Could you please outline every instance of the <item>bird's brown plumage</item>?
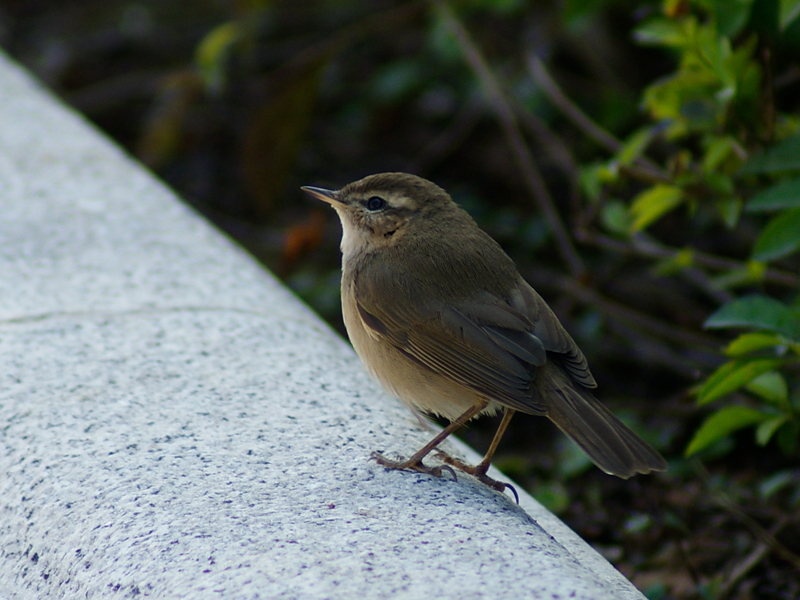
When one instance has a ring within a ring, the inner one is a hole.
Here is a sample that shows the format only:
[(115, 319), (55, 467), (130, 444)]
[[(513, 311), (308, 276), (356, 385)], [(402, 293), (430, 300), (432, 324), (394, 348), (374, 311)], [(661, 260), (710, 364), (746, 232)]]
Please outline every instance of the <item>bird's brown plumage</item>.
[[(369, 177), (344, 187), (328, 200), (338, 211), (344, 228), (342, 294), (345, 323), (353, 345), (369, 370), (390, 390), (411, 407), (455, 419), (477, 404), (488, 401), (483, 413), (505, 408), (548, 417), (604, 471), (624, 478), (666, 468), (663, 458), (614, 416), (589, 391), (597, 386), (582, 352), (541, 297), (523, 280), (510, 258), (441, 188), (423, 179), (407, 174), (389, 173)], [(386, 201), (386, 208), (374, 212), (366, 208), (368, 199), (376, 197)]]

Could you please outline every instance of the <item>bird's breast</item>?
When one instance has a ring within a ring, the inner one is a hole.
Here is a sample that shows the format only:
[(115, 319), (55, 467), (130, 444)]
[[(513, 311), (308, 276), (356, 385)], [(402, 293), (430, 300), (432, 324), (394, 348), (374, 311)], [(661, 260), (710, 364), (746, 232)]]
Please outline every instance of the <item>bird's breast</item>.
[[(484, 398), (472, 390), (454, 382), (450, 379), (422, 366), (366, 325), (358, 311), (355, 293), (355, 279), (346, 272), (342, 280), (342, 297), (343, 319), (351, 343), (370, 375), (380, 383), (385, 390), (395, 396), (412, 409), (442, 416), (452, 421)], [(495, 402), (491, 402), (483, 414), (492, 414), (502, 406)]]

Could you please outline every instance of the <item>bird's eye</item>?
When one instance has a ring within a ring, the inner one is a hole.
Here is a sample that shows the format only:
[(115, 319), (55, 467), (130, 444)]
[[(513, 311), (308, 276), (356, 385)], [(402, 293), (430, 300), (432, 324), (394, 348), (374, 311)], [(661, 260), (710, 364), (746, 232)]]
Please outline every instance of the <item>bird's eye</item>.
[(377, 211), (383, 209), (386, 205), (386, 201), (382, 198), (377, 196), (373, 196), (368, 199), (365, 206), (370, 211)]

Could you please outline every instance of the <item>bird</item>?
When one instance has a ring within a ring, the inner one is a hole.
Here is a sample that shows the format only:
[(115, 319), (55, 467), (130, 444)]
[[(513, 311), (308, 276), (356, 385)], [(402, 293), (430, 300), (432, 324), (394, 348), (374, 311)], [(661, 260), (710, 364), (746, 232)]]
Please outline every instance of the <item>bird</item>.
[[(417, 471), (440, 477), (447, 470), (455, 478), (453, 466), (502, 492), (507, 486), (487, 476), (490, 462), (512, 417), (517, 411), (546, 417), (578, 445), (599, 469), (623, 479), (668, 468), (663, 457), (616, 417), (591, 392), (598, 386), (582, 351), (541, 296), (523, 279), (511, 258), (439, 185), (413, 174), (390, 172), (370, 175), (336, 190), (310, 186), (300, 188), (307, 194), (332, 206), (341, 221), (342, 282), (341, 289), (343, 320), (352, 345), (369, 373), (387, 390), (415, 412), (444, 417), (451, 422), (410, 458), (394, 460), (376, 452), (371, 457), (386, 468)], [(482, 462), (470, 466), (436, 448), (443, 440), (473, 418), (503, 412), (503, 418)], [(445, 465), (431, 467), (422, 461), (435, 449)]]

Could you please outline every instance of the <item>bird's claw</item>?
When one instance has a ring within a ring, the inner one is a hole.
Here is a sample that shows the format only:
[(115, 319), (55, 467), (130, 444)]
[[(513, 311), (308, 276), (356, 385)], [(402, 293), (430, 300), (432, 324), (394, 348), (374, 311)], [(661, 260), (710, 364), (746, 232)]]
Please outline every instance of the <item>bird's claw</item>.
[(462, 461), (443, 452), (439, 451), (435, 455), (445, 462), (474, 477), (486, 485), (504, 494), (506, 489), (510, 489), (514, 496), (516, 503), (519, 504), (519, 496), (516, 490), (511, 484), (500, 482), (486, 475), (488, 469), (488, 465), (484, 466), (480, 465), (476, 466), (472, 466), (467, 464)]
[(443, 465), (431, 467), (423, 464), (421, 460), (410, 459), (406, 460), (393, 460), (389, 459), (377, 452), (373, 452), (370, 456), (370, 460), (374, 460), (383, 467), (390, 469), (411, 470), (431, 475), (437, 477), (441, 477), (445, 471), (452, 476), (454, 481), (457, 481), (457, 476), (454, 469), (448, 465)]

